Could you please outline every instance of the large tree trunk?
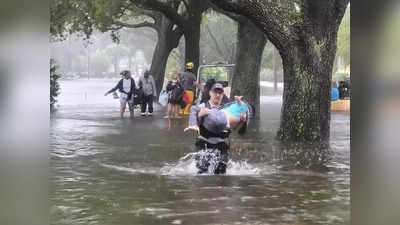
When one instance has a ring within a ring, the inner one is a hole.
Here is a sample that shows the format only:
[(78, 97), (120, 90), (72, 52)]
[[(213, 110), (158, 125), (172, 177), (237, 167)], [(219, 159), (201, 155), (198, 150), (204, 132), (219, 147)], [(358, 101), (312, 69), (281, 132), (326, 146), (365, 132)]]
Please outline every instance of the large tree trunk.
[[(150, 72), (154, 78), (156, 86), (157, 91), (157, 95), (162, 88), (162, 87), (164, 80), (165, 69), (169, 55), (172, 49), (167, 45), (170, 44), (166, 42), (161, 39), (158, 41), (155, 49), (154, 52), (151, 64)], [(163, 36), (165, 35), (161, 35), (159, 36)]]
[(291, 1), (260, 1), (240, 0), (236, 1), (224, 0), (209, 0), (214, 4), (223, 9), (246, 17), (262, 30), (279, 51), (283, 61), (284, 81), (283, 105), (281, 115), (281, 123), (278, 135), (284, 145), (294, 143), (287, 150), (294, 160), (294, 165), (304, 167), (311, 167), (323, 165), (329, 155), (324, 152), (329, 152), (330, 92), (330, 84), (332, 72), (332, 67), (336, 50), (336, 43), (337, 31), (349, 1), (345, 0), (324, 1), (304, 0), (295, 4)]
[(151, 65), (150, 72), (154, 76), (157, 91), (157, 95), (162, 88), (164, 82), (166, 65), (167, 65), (168, 58), (172, 50), (178, 46), (180, 37), (182, 36), (182, 32), (178, 30), (173, 30), (174, 24), (168, 19), (163, 15), (162, 18), (159, 29), (157, 30), (158, 38), (157, 44), (154, 51)]
[[(282, 54), (284, 77), (284, 82), (283, 103), (282, 107), (280, 128), (277, 136), (287, 144), (294, 143), (299, 143), (306, 144), (306, 148), (312, 150), (311, 162), (317, 166), (327, 160), (327, 153), (329, 146), (330, 122), (330, 97), (331, 75), (336, 49), (336, 31), (334, 30), (325, 35), (318, 34), (310, 35), (309, 31), (304, 31), (299, 35), (300, 39), (296, 43), (291, 43), (290, 48)], [(309, 159), (304, 162), (310, 162)]]
[(237, 47), (236, 64), (232, 79), (232, 83), (231, 96), (243, 96), (244, 100), (248, 102), (253, 108), (255, 117), (259, 117), (260, 107), (260, 71), (262, 55), (266, 42), (266, 38), (263, 32), (256, 27), (247, 19), (244, 19), (238, 23), (238, 29), (237, 38), (238, 42)]
[(193, 62), (194, 64), (193, 71), (196, 75), (199, 65), (200, 61), (200, 36), (201, 28), (200, 30), (201, 22), (201, 14), (197, 17), (193, 18), (190, 22), (191, 25), (186, 27), (191, 27), (186, 29), (184, 32), (185, 42), (185, 63), (189, 62)]

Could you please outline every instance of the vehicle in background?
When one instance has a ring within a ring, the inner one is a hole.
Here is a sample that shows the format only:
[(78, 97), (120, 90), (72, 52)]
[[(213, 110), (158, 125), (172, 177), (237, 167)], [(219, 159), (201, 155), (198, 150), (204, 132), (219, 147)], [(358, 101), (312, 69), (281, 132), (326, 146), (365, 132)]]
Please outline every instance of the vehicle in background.
[(230, 98), (231, 86), (231, 82), (233, 71), (235, 64), (216, 63), (214, 64), (210, 64), (200, 65), (197, 72), (197, 82), (204, 86), (207, 80), (213, 78), (224, 86), (224, 92), (228, 98)]

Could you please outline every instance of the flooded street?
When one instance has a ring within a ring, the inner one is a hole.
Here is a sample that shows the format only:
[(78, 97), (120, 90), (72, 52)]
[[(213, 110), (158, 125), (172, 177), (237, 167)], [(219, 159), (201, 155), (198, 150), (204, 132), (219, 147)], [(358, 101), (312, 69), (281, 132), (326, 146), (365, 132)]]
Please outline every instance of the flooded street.
[(119, 102), (110, 95), (105, 97), (104, 93), (114, 86), (118, 80), (81, 80), (60, 82), (61, 93), (58, 99), (58, 110), (51, 115), (50, 130), (50, 185), (50, 224), (87, 224), (114, 225), (215, 224), (283, 224), (287, 225), (322, 224), (350, 224), (350, 115), (342, 113), (331, 113), (331, 147), (334, 153), (328, 171), (319, 173), (307, 171), (283, 171), (273, 156), (278, 149), (273, 143), (279, 124), (281, 96), (261, 96), (261, 123), (252, 125), (244, 138), (232, 134), (230, 158), (226, 175), (197, 175), (193, 158), (195, 133), (183, 131), (187, 124), (187, 118), (174, 120), (168, 131), (168, 120), (163, 118), (166, 110), (155, 103), (155, 112), (153, 117), (141, 117), (137, 108), (134, 119), (119, 119)]

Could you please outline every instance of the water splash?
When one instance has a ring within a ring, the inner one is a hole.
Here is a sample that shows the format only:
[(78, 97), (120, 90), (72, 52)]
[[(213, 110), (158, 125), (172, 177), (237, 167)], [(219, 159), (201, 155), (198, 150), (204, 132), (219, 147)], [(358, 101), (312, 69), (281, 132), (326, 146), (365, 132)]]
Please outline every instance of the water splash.
[[(199, 170), (196, 165), (197, 161), (204, 159), (209, 160), (209, 165), (208, 172), (200, 175), (214, 175), (213, 172), (217, 165), (220, 158), (220, 154), (216, 153), (209, 150), (202, 150), (194, 153), (189, 153), (181, 158), (176, 164), (168, 164), (160, 170), (162, 175), (171, 176), (199, 175), (198, 172)], [(227, 166), (226, 175), (235, 176), (240, 176), (244, 175), (257, 176), (262, 174), (262, 170), (252, 165), (245, 161), (241, 161), (237, 162), (229, 160)]]
[[(153, 168), (148, 168), (144, 165), (136, 166), (136, 168), (122, 166), (112, 165), (101, 163), (99, 164), (106, 168), (112, 169), (133, 174), (138, 174), (138, 173), (159, 175), (168, 176), (186, 176), (209, 175), (214, 175), (213, 172), (218, 165), (218, 163), (221, 159), (220, 154), (210, 150), (203, 150), (201, 151), (187, 154), (181, 158), (179, 160), (177, 163), (166, 164), (161, 169)], [(246, 161), (237, 161), (229, 160), (227, 163), (226, 175), (233, 176), (257, 176), (261, 175), (270, 174), (273, 172), (270, 168), (264, 165), (262, 166), (256, 166), (251, 164)], [(198, 174), (199, 169), (196, 165), (199, 160), (206, 160), (209, 164), (208, 172), (206, 173)]]

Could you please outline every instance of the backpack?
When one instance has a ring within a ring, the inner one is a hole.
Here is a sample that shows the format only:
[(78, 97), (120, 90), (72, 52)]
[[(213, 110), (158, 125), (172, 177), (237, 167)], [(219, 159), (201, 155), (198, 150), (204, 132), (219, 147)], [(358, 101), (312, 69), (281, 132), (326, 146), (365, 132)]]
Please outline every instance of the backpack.
[(184, 90), (183, 89), (180, 85), (176, 85), (176, 87), (175, 88), (171, 90), (170, 95), (170, 100), (177, 101), (182, 99), (183, 97)]

